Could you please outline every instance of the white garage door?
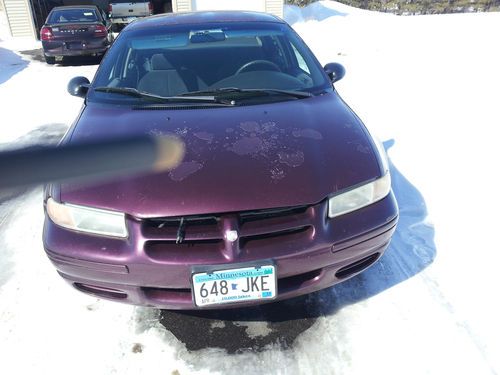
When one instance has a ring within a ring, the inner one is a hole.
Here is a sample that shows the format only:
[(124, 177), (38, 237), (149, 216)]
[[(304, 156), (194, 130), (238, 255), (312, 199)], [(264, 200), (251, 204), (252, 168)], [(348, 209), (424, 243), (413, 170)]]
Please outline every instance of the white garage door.
[(193, 2), (195, 10), (244, 10), (261, 11), (261, 12), (266, 11), (265, 0), (254, 0), (250, 1), (246, 0), (194, 0)]
[(31, 12), (28, 4), (28, 0), (4, 0), (4, 5), (11, 33), (12, 36), (17, 37), (27, 36), (36, 37), (34, 29)]
[(210, 10), (249, 10), (254, 11), (267, 12), (283, 18), (283, 4), (284, 0), (173, 0), (172, 3), (174, 12), (184, 12)]

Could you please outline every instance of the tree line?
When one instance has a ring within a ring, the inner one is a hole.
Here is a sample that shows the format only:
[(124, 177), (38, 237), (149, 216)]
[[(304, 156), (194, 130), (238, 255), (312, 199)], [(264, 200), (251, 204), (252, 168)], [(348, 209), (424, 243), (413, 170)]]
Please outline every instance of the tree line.
[[(477, 12), (500, 11), (500, 0), (336, 0), (341, 3), (358, 8), (404, 15), (434, 14), (453, 13)], [(286, 3), (301, 6), (305, 6), (317, 0), (286, 0)]]

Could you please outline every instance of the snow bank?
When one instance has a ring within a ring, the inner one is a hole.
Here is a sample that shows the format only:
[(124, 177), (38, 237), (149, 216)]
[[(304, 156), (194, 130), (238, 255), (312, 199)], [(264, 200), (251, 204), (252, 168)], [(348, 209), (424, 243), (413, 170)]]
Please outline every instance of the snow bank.
[[(2, 130), (0, 134), (0, 148), (5, 148), (7, 143), (13, 141), (39, 127), (59, 127), (61, 123), (68, 127), (76, 117), (83, 100), (70, 96), (66, 91), (66, 86), (70, 79), (78, 75), (83, 75), (92, 80), (98, 65), (78, 66), (63, 66), (59, 65), (49, 66), (43, 62), (34, 60), (25, 51), (36, 52), (40, 56), (41, 42), (30, 38), (13, 38), (9, 36), (4, 12), (0, 12), (0, 102), (2, 125)], [(19, 74), (22, 70), (24, 74)]]
[[(98, 65), (80, 66), (64, 66), (58, 65), (48, 66), (43, 62), (31, 60), (27, 55), (23, 55), (20, 51), (25, 51), (26, 43), (19, 48), (13, 49), (12, 45), (16, 41), (0, 42), (0, 103), (2, 114), (2, 130), (0, 134), (0, 148), (3, 143), (11, 142), (38, 127), (54, 124), (64, 124), (68, 126), (74, 121), (83, 102), (82, 99), (70, 96), (66, 91), (66, 86), (70, 79), (78, 75), (82, 75), (92, 79)], [(23, 74), (18, 73), (23, 70)]]
[(9, 79), (15, 74), (27, 67), (29, 61), (24, 59), (18, 55), (7, 49), (0, 47), (0, 84), (4, 83)]
[(353, 15), (368, 15), (372, 17), (378, 14), (383, 15), (387, 15), (384, 13), (372, 12), (353, 7), (334, 1), (324, 1), (326, 0), (312, 3), (307, 6), (302, 8), (294, 5), (285, 5), (284, 10), (284, 19), (290, 24), (311, 21), (322, 21), (331, 17), (343, 17)]

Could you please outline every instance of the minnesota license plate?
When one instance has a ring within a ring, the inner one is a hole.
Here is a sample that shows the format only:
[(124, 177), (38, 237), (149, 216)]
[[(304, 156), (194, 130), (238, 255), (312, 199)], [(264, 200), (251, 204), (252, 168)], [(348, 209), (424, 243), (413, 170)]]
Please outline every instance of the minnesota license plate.
[(200, 307), (220, 304), (272, 299), (276, 297), (276, 275), (275, 266), (271, 264), (266, 265), (248, 266), (240, 268), (217, 270), (206, 272), (196, 272), (192, 274), (192, 287), (195, 305)]

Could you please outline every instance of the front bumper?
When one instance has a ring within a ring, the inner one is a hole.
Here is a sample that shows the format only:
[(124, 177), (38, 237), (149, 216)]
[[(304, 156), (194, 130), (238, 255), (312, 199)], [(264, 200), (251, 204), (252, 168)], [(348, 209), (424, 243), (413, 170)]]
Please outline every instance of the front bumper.
[[(352, 213), (333, 219), (327, 219), (327, 201), (308, 207), (304, 213), (292, 216), (299, 229), (275, 238), (269, 235), (249, 241), (236, 250), (223, 246), (218, 250), (210, 250), (205, 247), (185, 247), (180, 250), (159, 251), (154, 245), (158, 239), (151, 239), (151, 233), (145, 232), (143, 223), (134, 219), (128, 220), (130, 237), (124, 240), (114, 239), (73, 232), (59, 227), (46, 218), (44, 229), (44, 246), (47, 254), (61, 276), (78, 290), (103, 298), (141, 305), (169, 309), (197, 309), (192, 300), (190, 285), (191, 266), (223, 264), (227, 268), (236, 263), (249, 262), (272, 258), (277, 266), (278, 284), (277, 301), (313, 292), (333, 285), (357, 274), (375, 262), (385, 251), (395, 230), (398, 216), (397, 205), (392, 192), (386, 198), (374, 204)], [(210, 308), (224, 308), (260, 304), (260, 300), (246, 303), (229, 304)], [(264, 223), (268, 229), (279, 224), (280, 218)], [(254, 224), (251, 230), (258, 231)]]

